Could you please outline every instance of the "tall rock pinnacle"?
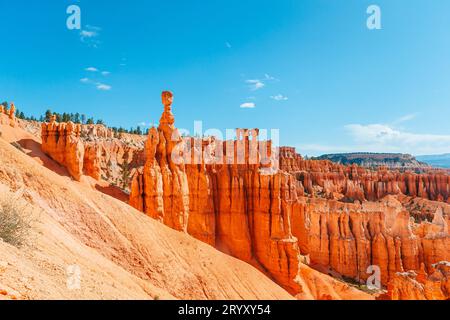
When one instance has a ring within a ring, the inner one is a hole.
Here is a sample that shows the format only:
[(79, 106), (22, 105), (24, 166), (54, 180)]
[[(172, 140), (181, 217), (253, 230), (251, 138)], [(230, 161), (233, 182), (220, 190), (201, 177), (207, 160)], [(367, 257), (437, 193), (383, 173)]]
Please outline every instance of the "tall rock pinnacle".
[(164, 129), (165, 127), (169, 127), (170, 129), (174, 129), (174, 123), (175, 121), (174, 116), (171, 110), (171, 108), (173, 101), (173, 96), (172, 92), (168, 91), (164, 91), (163, 93), (162, 91), (162, 102), (164, 106), (164, 111), (161, 117), (160, 122), (159, 129)]

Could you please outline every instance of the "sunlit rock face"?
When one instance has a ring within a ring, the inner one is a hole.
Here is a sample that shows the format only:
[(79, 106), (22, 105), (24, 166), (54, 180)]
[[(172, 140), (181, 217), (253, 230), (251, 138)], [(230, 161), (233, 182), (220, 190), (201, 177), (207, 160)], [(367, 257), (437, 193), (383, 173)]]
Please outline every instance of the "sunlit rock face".
[(6, 125), (10, 125), (11, 127), (15, 127), (16, 125), (16, 120), (15, 113), (16, 115), (16, 110), (15, 106), (13, 102), (10, 103), (10, 107), (8, 110), (4, 105), (0, 105), (0, 124)]
[[(238, 130), (241, 139), (234, 141), (217, 141), (213, 138), (205, 139), (188, 138), (182, 139), (174, 125), (174, 117), (171, 111), (172, 95), (166, 91), (163, 95), (164, 111), (161, 118), (159, 127), (150, 129), (146, 148), (146, 162), (144, 168), (134, 176), (131, 189), (130, 204), (154, 218), (175, 229), (187, 232), (198, 239), (238, 258), (248, 262), (265, 271), (278, 282), (293, 293), (300, 292), (300, 286), (294, 280), (298, 274), (299, 254), (297, 239), (292, 236), (290, 217), (297, 202), (297, 185), (293, 176), (281, 172), (271, 175), (265, 175), (261, 173), (262, 166), (257, 163), (252, 163), (250, 152), (257, 141), (249, 138), (256, 135), (257, 131)], [(201, 160), (195, 162), (195, 148), (202, 154), (213, 156), (221, 152), (225, 155), (222, 160), (211, 163)], [(231, 157), (240, 158), (239, 146), (243, 146), (242, 163), (230, 162), (226, 149), (233, 151)], [(173, 160), (173, 155), (179, 153), (176, 148), (187, 153), (182, 160)], [(270, 143), (262, 145), (270, 150)]]
[(121, 175), (121, 166), (125, 163), (127, 163), (131, 173), (138, 167), (144, 164), (143, 139), (137, 136), (122, 134), (117, 139), (112, 131), (102, 125), (87, 125), (75, 124), (71, 122), (65, 123), (58, 123), (54, 115), (49, 123), (41, 123), (41, 129), (42, 151), (65, 168), (74, 179), (79, 181), (83, 175), (92, 177), (96, 180), (104, 180), (117, 185)]
[(319, 193), (329, 198), (340, 196), (351, 203), (355, 200), (364, 201), (376, 201), (388, 195), (396, 195), (401, 194), (413, 197), (420, 197), (430, 200), (450, 203), (450, 175), (445, 170), (432, 170), (428, 173), (418, 174), (411, 172), (401, 172), (381, 167), (376, 170), (370, 170), (356, 165), (346, 166), (326, 160), (306, 160), (296, 153), (295, 148), (283, 147), (280, 151), (280, 168), (297, 176), (302, 183), (307, 193), (314, 195)]
[[(327, 161), (309, 161), (297, 155), (294, 148), (282, 148), (274, 152), (269, 140), (261, 145), (258, 140), (258, 130), (237, 129), (237, 141), (220, 141), (214, 138), (199, 138), (181, 137), (176, 127), (171, 107), (173, 95), (166, 91), (163, 95), (164, 110), (158, 128), (150, 128), (145, 150), (146, 161), (144, 167), (134, 175), (131, 186), (130, 204), (146, 214), (179, 231), (186, 232), (196, 238), (257, 267), (294, 295), (304, 298), (307, 293), (314, 298), (336, 298), (325, 286), (320, 286), (322, 292), (311, 293), (314, 283), (319, 283), (311, 268), (364, 283), (370, 275), (367, 271), (369, 266), (379, 266), (380, 280), (384, 287), (396, 288), (398, 273), (421, 270), (428, 277), (435, 272), (433, 265), (441, 261), (450, 260), (448, 228), (450, 208), (444, 201), (448, 201), (448, 176), (438, 173), (429, 175), (401, 174), (383, 169), (372, 171), (354, 166), (340, 166)], [(429, 208), (426, 215), (415, 212), (416, 222), (413, 216), (413, 200), (422, 196), (421, 205)], [(389, 294), (390, 298), (407, 298), (406, 294)], [(279, 154), (279, 166), (274, 166), (273, 156)], [(443, 277), (438, 284), (444, 286)], [(255, 153), (258, 161), (252, 161)], [(441, 200), (434, 203), (428, 199)]]
[(76, 180), (80, 180), (83, 173), (84, 149), (84, 145), (80, 138), (81, 126), (71, 123), (57, 123), (55, 117), (53, 117), (49, 123), (42, 123), (41, 140), (42, 138), (42, 151), (48, 155), (54, 160), (63, 166), (66, 167), (71, 176)]

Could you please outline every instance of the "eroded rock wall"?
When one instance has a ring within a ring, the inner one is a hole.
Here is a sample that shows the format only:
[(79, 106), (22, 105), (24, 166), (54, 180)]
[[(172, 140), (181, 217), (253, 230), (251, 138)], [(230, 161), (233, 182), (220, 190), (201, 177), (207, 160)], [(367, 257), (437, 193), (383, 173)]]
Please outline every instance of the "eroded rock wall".
[(389, 196), (378, 202), (365, 202), (361, 204), (350, 204), (332, 200), (304, 198), (298, 211), (294, 213), (293, 233), (299, 240), (301, 254), (309, 256), (312, 265), (316, 265), (349, 278), (365, 281), (371, 274), (367, 272), (367, 268), (372, 265), (380, 267), (381, 283), (386, 285), (395, 277), (396, 272), (418, 271), (423, 263), (427, 272), (433, 269), (432, 265), (440, 261), (450, 260), (450, 240), (448, 229), (450, 206), (443, 204), (446, 211), (445, 216), (441, 207), (435, 211), (433, 222), (423, 221), (417, 224), (402, 204), (393, 196)]
[[(116, 184), (123, 184), (122, 177), (124, 170), (129, 170), (128, 176), (131, 176), (134, 170), (145, 163), (143, 141), (129, 141), (131, 137), (115, 138), (112, 131), (103, 126), (95, 125), (85, 125), (75, 124), (71, 122), (65, 123), (56, 123), (54, 116), (50, 122), (41, 124), (41, 130), (42, 150), (54, 160), (67, 169), (69, 173), (74, 179), (79, 181), (83, 175), (89, 176), (97, 180), (101, 179)], [(128, 184), (125, 180), (125, 189), (128, 188)], [(123, 167), (126, 162), (126, 169)]]
[(401, 194), (413, 197), (419, 197), (430, 200), (450, 203), (450, 175), (442, 170), (432, 170), (428, 173), (418, 174), (411, 172), (401, 172), (380, 167), (378, 170), (369, 170), (356, 165), (346, 166), (326, 160), (305, 160), (295, 152), (295, 148), (283, 147), (280, 151), (280, 168), (285, 171), (294, 174), (303, 185), (308, 194), (352, 202), (356, 200), (361, 201), (377, 201), (388, 195), (396, 195)]
[[(379, 266), (382, 285), (396, 288), (398, 274), (423, 269), (425, 273), (432, 273), (437, 262), (449, 260), (450, 239), (448, 233), (450, 206), (442, 202), (432, 206), (427, 215), (411, 215), (416, 204), (401, 197), (404, 193), (422, 197), (422, 208), (431, 203), (427, 198), (442, 200), (449, 195), (445, 186), (448, 178), (437, 173), (435, 177), (410, 174), (401, 175), (385, 171), (372, 172), (355, 166), (337, 166), (327, 161), (308, 161), (296, 154), (294, 148), (281, 148), (280, 153), (280, 171), (267, 171), (267, 166), (251, 162), (252, 144), (257, 143), (257, 131), (238, 130), (238, 140), (225, 142), (208, 139), (181, 138), (175, 126), (171, 106), (171, 93), (162, 96), (165, 107), (159, 127), (150, 130), (146, 146), (146, 162), (144, 167), (134, 175), (129, 204), (172, 228), (189, 233), (196, 238), (257, 267), (294, 295), (302, 297), (307, 293), (314, 298), (334, 297), (322, 286), (322, 292), (311, 293), (313, 285), (304, 276), (318, 283), (317, 276), (306, 265), (338, 277), (350, 278), (363, 283), (372, 274), (368, 272), (368, 266)], [(233, 159), (243, 158), (243, 162), (229, 162), (228, 155), (219, 162), (194, 161), (198, 154), (192, 151), (199, 149), (206, 159), (225, 153), (231, 145)], [(243, 146), (244, 154), (239, 154), (239, 146)], [(270, 160), (270, 146), (265, 153)], [(416, 191), (411, 191), (417, 181)], [(188, 156), (177, 156), (187, 152)], [(393, 299), (401, 295), (392, 294)], [(357, 199), (361, 202), (349, 203)]]

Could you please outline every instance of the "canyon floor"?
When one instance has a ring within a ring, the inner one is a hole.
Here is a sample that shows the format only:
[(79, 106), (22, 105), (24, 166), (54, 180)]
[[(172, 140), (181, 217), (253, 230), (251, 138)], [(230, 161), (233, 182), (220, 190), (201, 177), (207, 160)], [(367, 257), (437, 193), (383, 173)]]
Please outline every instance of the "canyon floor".
[[(184, 233), (173, 230), (136, 210), (122, 201), (98, 191), (98, 182), (89, 177), (84, 177), (79, 181), (74, 181), (65, 169), (41, 152), (40, 138), (20, 128), (2, 124), (0, 142), (0, 195), (4, 201), (11, 200), (31, 217), (31, 228), (25, 245), (19, 248), (0, 241), (0, 299), (294, 299), (294, 297), (253, 266), (223, 253), (208, 245)], [(311, 291), (326, 290), (334, 299), (373, 299), (373, 297), (309, 268), (304, 267), (305, 281), (313, 280), (303, 297), (311, 299), (318, 295)], [(74, 266), (79, 269), (80, 287), (75, 289), (70, 287), (70, 270)]]

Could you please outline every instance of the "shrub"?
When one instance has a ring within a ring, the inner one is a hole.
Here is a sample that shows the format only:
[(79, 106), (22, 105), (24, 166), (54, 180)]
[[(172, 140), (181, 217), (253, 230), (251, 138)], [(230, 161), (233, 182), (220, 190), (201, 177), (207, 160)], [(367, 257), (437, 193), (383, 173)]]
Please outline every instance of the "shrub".
[(0, 199), (0, 237), (3, 241), (12, 245), (16, 247), (20, 247), (24, 245), (28, 237), (30, 228), (31, 228), (30, 219), (28, 218), (27, 209), (24, 205), (20, 205), (18, 199)]

